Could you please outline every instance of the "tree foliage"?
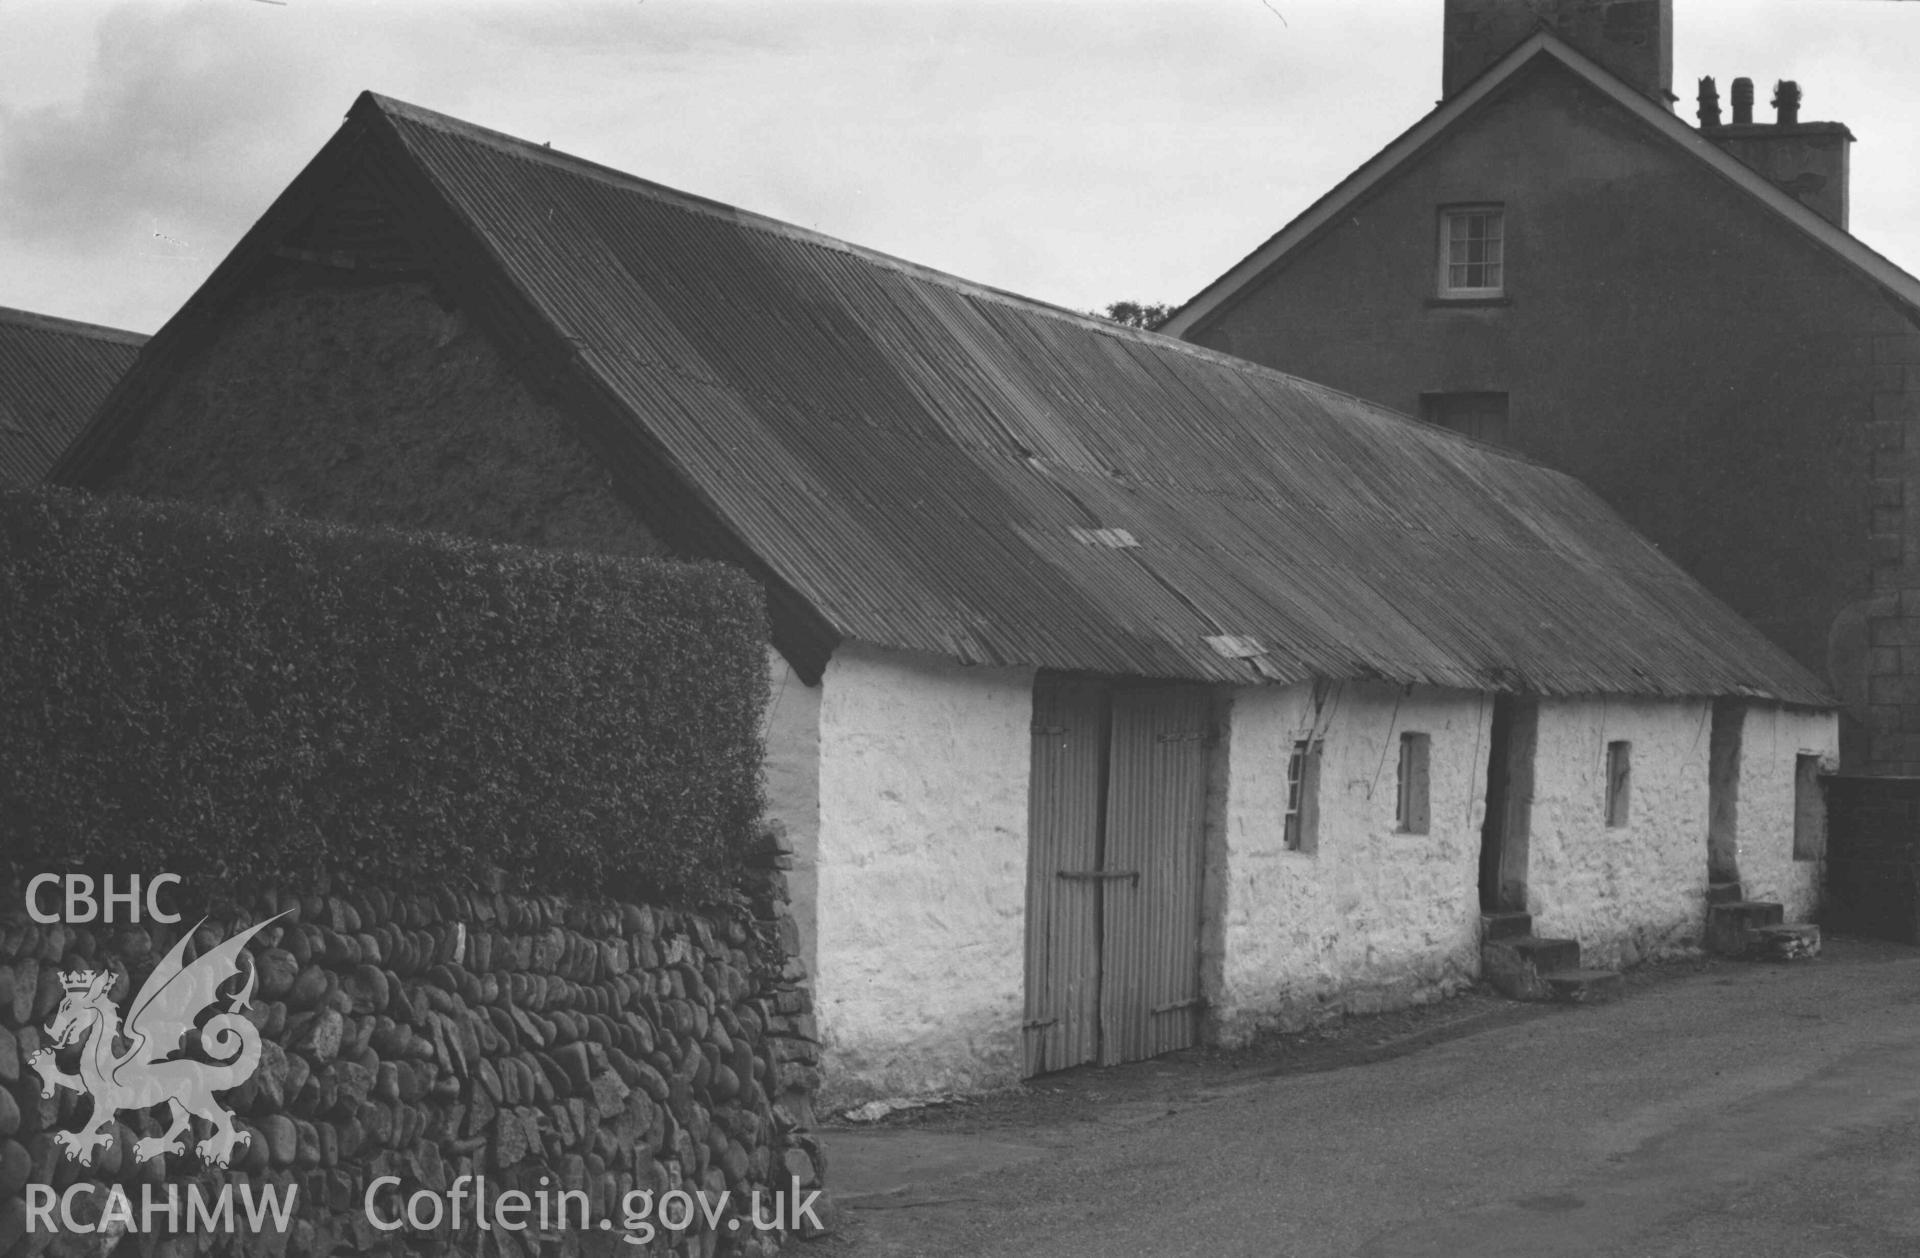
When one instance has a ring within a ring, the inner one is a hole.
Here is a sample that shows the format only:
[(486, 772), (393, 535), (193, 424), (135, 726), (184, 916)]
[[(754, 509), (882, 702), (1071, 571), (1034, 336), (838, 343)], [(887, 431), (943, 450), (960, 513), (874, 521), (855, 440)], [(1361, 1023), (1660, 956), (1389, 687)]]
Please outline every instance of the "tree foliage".
[(1167, 322), (1176, 309), (1171, 303), (1144, 303), (1127, 300), (1122, 300), (1107, 304), (1100, 313), (1101, 317), (1125, 326), (1152, 331), (1157, 330)]

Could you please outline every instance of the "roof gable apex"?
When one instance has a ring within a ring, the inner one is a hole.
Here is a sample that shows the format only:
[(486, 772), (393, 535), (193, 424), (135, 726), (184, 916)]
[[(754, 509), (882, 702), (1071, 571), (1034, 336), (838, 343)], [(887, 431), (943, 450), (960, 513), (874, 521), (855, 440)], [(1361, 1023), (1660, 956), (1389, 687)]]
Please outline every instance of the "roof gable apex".
[(1540, 30), (1527, 39), (1454, 96), (1448, 98), (1177, 310), (1161, 328), (1168, 335), (1184, 336), (1233, 303), (1238, 296), (1349, 209), (1467, 121), (1477, 108), (1542, 56), (1553, 59), (1666, 140), (1677, 145), (1862, 275), (1867, 281), (1908, 305), (1920, 309), (1920, 281), (1855, 237), (1819, 215), (1690, 126), (1549, 31)]
[(199, 347), (257, 270), (357, 157), (359, 148), (368, 142), (365, 129), (352, 124), (338, 130), (277, 197), (176, 312), (147, 341), (139, 358), (109, 393), (96, 413), (47, 474), (51, 482), (85, 487), (97, 476), (105, 460), (126, 443), (143, 403), (166, 382), (171, 372)]
[[(363, 177), (377, 188), (403, 225), (411, 250), (425, 261), (424, 275), (480, 325), (537, 395), (559, 399), (588, 450), (610, 468), (620, 495), (648, 528), (686, 558), (719, 559), (747, 569), (766, 589), (775, 645), (804, 681), (817, 682), (838, 639), (823, 615), (744, 544), (685, 468), (620, 417), (620, 407), (579, 360), (577, 348), (500, 257), (454, 190), (445, 187), (407, 142), (401, 124), (435, 124), (521, 155), (538, 147), (363, 90), (338, 130), (166, 325), (47, 476), (51, 482), (85, 486), (130, 442), (148, 402), (217, 330), (222, 316), (242, 299), (264, 268), (282, 260), (375, 271), (394, 269), (290, 243), (344, 186)], [(556, 155), (567, 164), (590, 167), (579, 159)]]

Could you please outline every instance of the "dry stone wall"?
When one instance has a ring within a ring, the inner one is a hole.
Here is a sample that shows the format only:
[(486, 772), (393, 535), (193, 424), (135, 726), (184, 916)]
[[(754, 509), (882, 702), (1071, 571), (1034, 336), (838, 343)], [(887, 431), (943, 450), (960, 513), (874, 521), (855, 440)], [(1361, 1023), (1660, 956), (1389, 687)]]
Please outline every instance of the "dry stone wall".
[[(820, 1080), (811, 999), (786, 902), (784, 841), (772, 834), (757, 858), (752, 891), (732, 905), (697, 912), (635, 903), (583, 903), (496, 887), (474, 891), (338, 886), (325, 895), (264, 894), (209, 910), (201, 947), (284, 911), (251, 942), (258, 983), (246, 1015), (263, 1034), (261, 1063), (249, 1081), (221, 1096), (249, 1137), (226, 1170), (205, 1166), (194, 1153), (135, 1161), (134, 1140), (161, 1133), (164, 1111), (121, 1111), (112, 1142), (88, 1169), (67, 1158), (53, 1136), (88, 1119), (92, 1099), (64, 1088), (47, 1100), (31, 1061), (63, 996), (62, 971), (113, 967), (118, 1009), (194, 919), (176, 925), (90, 926), (33, 923), (15, 893), (0, 939), (0, 1253), (102, 1253), (110, 1235), (29, 1230), (24, 1195), (30, 1185), (97, 1184), (74, 1198), (80, 1224), (96, 1225), (116, 1182), (136, 1206), (136, 1222), (114, 1253), (324, 1255), (334, 1252), (770, 1254), (780, 1237), (747, 1218), (756, 1191), (762, 1221), (829, 1219), (824, 1195), (803, 1216), (793, 1208), (821, 1184), (826, 1164), (812, 1130), (812, 1096)], [(258, 1233), (142, 1231), (137, 1213), (144, 1184), (163, 1193), (168, 1184), (297, 1186), (290, 1225)], [(446, 1199), (462, 1176), (484, 1176), (483, 1196), (579, 1190), (590, 1202), (589, 1225), (474, 1232), (471, 1179), (464, 1231), (406, 1223), (406, 1201), (421, 1190)], [(675, 1189), (727, 1207), (717, 1222), (699, 1211), (687, 1229), (643, 1228), (631, 1217), (642, 1192), (651, 1207)], [(385, 1190), (369, 1208), (368, 1187)]]

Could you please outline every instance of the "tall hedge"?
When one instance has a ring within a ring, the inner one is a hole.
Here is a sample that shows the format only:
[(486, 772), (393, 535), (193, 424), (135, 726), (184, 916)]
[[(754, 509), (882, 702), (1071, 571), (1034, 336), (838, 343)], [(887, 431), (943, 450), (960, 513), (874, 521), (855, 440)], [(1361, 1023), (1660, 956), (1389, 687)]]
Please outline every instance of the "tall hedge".
[(761, 810), (759, 723), (766, 691), (765, 620), (759, 589), (732, 568), (527, 550), (307, 523), (230, 518), (184, 507), (36, 490), (0, 493), (0, 853), (18, 873), (81, 867), (194, 875), (207, 884), (307, 886), (328, 872), (397, 881), (472, 877), (496, 866), (530, 889), (696, 901), (724, 893), (734, 880)]

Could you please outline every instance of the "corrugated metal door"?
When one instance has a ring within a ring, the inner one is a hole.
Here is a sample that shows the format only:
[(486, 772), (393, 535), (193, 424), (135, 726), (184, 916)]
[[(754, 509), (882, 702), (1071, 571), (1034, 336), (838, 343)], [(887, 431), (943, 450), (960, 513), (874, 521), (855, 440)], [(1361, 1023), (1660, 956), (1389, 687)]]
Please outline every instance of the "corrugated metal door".
[(1094, 1061), (1099, 1050), (1100, 968), (1100, 880), (1083, 875), (1099, 868), (1102, 824), (1106, 798), (1110, 689), (1105, 683), (1043, 679), (1036, 683), (1032, 724), (1029, 873), (1027, 900), (1025, 1074), (1032, 1075)]
[(1173, 1051), (1196, 1043), (1201, 1008), (1198, 973), (1205, 796), (1211, 710), (1205, 687), (1114, 688), (1108, 683), (1040, 679), (1035, 688), (1030, 815), (1025, 1066), (1029, 1075), (1095, 1061), (1108, 1065)]
[(1104, 862), (1102, 929), (1101, 1064), (1138, 1060), (1194, 1045), (1200, 1019), (1199, 958), (1205, 800), (1210, 719), (1209, 693), (1200, 686), (1121, 690), (1113, 698)]

